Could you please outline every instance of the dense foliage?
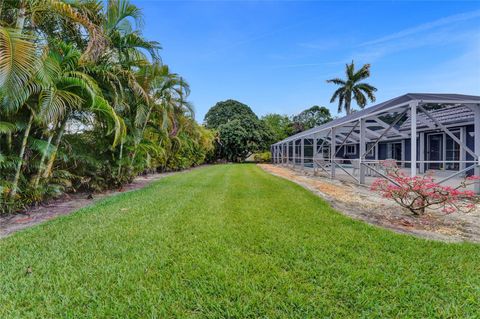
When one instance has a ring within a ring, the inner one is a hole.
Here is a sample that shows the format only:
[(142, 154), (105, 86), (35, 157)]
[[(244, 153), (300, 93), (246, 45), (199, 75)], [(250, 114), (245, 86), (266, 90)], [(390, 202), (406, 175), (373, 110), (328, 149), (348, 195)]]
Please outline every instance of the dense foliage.
[(213, 129), (218, 129), (222, 125), (227, 123), (232, 120), (238, 119), (242, 120), (247, 119), (255, 119), (257, 118), (256, 114), (252, 111), (250, 107), (238, 101), (229, 99), (229, 100), (219, 102), (214, 105), (207, 113), (204, 120), (206, 127)]
[(333, 119), (328, 108), (321, 106), (313, 106), (291, 117), (274, 113), (265, 115), (260, 120), (249, 106), (234, 100), (227, 100), (219, 102), (208, 111), (204, 120), (206, 127), (213, 129), (217, 131), (217, 141), (215, 154), (215, 158), (234, 162), (243, 161), (254, 153), (253, 159), (258, 162), (267, 162), (268, 158), (266, 157), (265, 152), (269, 152), (270, 145), (275, 142), (286, 138), (292, 135), (303, 131), (326, 123)]
[(317, 106), (315, 105), (310, 108), (303, 111), (297, 115), (293, 116), (292, 120), (293, 124), (293, 129), (294, 133), (298, 133), (326, 123), (331, 121), (332, 117), (328, 108), (321, 106)]
[(258, 163), (270, 163), (272, 159), (272, 156), (270, 151), (265, 151), (263, 152), (262, 152), (254, 154), (254, 161)]
[(297, 114), (290, 117), (286, 115), (274, 114), (268, 114), (260, 118), (273, 133), (274, 141), (279, 141), (298, 133), (326, 123), (333, 119), (329, 109), (323, 106), (319, 106), (315, 105)]
[(216, 154), (217, 158), (234, 162), (243, 161), (249, 156), (256, 152), (267, 150), (273, 141), (273, 134), (267, 125), (257, 117), (253, 111), (246, 105), (234, 100), (220, 101), (208, 111), (205, 117), (205, 123), (208, 128), (217, 130), (218, 134), (218, 141), (216, 149)]
[(194, 122), (192, 105), (188, 102), (189, 86), (185, 80), (161, 62), (159, 54), (160, 43), (145, 39), (141, 33), (142, 15), (140, 9), (125, 0), (110, 0), (106, 2), (95, 0), (63, 1), (58, 0), (0, 1), (0, 212), (11, 211), (64, 192), (82, 189), (96, 190), (121, 185), (143, 172), (181, 169), (202, 163), (213, 150), (213, 133)]
[(273, 114), (268, 114), (262, 117), (261, 119), (269, 128), (272, 132), (274, 141), (279, 141), (284, 139), (294, 134), (293, 124), (291, 120), (287, 115), (283, 115), (277, 114), (271, 113)]

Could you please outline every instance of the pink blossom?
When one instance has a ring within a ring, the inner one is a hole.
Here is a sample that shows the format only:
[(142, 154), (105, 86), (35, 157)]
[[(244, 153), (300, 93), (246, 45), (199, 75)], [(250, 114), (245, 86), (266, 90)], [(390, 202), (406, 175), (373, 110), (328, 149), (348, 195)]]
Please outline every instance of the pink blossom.
[(466, 178), (464, 182), (457, 188), (441, 185), (435, 182), (433, 175), (433, 171), (429, 172), (424, 176), (420, 176), (410, 177), (400, 171), (397, 166), (395, 161), (382, 161), (389, 178), (394, 181), (394, 184), (384, 179), (378, 179), (374, 181), (371, 187), (372, 190), (380, 193), (383, 197), (392, 199), (403, 207), (408, 209), (416, 215), (424, 213), (426, 207), (435, 208), (441, 208), (443, 212), (449, 214), (460, 210), (465, 211), (470, 211), (476, 207), (475, 201), (475, 192), (463, 189), (471, 182), (480, 181), (480, 176), (471, 176)]
[(475, 181), (480, 180), (480, 176), (473, 175), (468, 177), (467, 176), (466, 180), (471, 181)]

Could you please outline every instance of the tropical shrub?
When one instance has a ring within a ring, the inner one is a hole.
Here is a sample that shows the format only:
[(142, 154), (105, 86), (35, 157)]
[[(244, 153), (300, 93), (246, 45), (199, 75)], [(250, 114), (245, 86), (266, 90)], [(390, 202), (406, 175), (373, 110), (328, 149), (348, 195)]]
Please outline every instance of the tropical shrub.
[(84, 190), (94, 191), (119, 186), (132, 180), (136, 175), (151, 172), (180, 169), (202, 164), (213, 152), (215, 133), (195, 123), (193, 106), (188, 101), (190, 90), (187, 82), (161, 62), (158, 42), (145, 39), (141, 34), (142, 16), (141, 10), (127, 0), (91, 1), (62, 1), (58, 0), (40, 1), (23, 0), (19, 1), (0, 1), (0, 213), (13, 211), (63, 193)]
[(393, 161), (384, 161), (383, 164), (390, 180), (382, 179), (375, 180), (371, 187), (372, 190), (380, 193), (383, 197), (392, 199), (402, 207), (408, 209), (412, 214), (417, 216), (424, 214), (427, 208), (441, 210), (446, 213), (451, 213), (460, 211), (467, 212), (473, 210), (478, 202), (474, 192), (466, 189), (470, 185), (480, 180), (480, 176), (468, 176), (457, 188), (441, 185), (436, 183), (433, 176), (433, 172), (420, 176), (411, 177), (400, 171), (400, 170)]
[(254, 154), (254, 161), (260, 163), (270, 163), (272, 159), (271, 152), (267, 151), (265, 152), (263, 152)]

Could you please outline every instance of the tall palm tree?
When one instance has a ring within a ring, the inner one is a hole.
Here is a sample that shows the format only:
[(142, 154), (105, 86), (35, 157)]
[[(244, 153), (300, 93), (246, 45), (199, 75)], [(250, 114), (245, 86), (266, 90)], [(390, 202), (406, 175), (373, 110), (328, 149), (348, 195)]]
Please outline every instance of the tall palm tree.
[(84, 189), (96, 190), (121, 185), (130, 180), (138, 173), (158, 169), (176, 169), (201, 164), (213, 146), (213, 133), (196, 124), (193, 115), (193, 106), (188, 102), (189, 86), (183, 78), (161, 63), (159, 43), (143, 37), (141, 30), (143, 22), (141, 10), (127, 0), (0, 0), (0, 212), (10, 212), (67, 190)]
[(340, 86), (334, 93), (330, 101), (331, 104), (338, 98), (339, 101), (338, 106), (338, 113), (341, 113), (343, 109), (345, 110), (347, 115), (352, 114), (351, 103), (353, 98), (359, 107), (363, 109), (366, 106), (368, 98), (373, 103), (376, 99), (374, 93), (377, 89), (368, 83), (360, 82), (370, 76), (370, 64), (365, 64), (357, 71), (355, 71), (355, 66), (353, 60), (350, 64), (346, 64), (346, 78), (345, 80), (338, 78), (327, 80), (327, 83), (332, 83)]
[[(44, 178), (48, 178), (51, 173), (54, 161), (68, 121), (70, 120), (70, 116), (74, 111), (87, 113), (87, 118), (94, 114), (102, 118), (109, 119), (107, 121), (112, 123), (109, 133), (115, 133), (113, 144), (115, 146), (124, 134), (123, 123), (108, 103), (101, 95), (100, 89), (96, 81), (90, 76), (81, 70), (80, 66), (81, 54), (73, 45), (60, 42), (55, 45), (51, 45), (52, 47), (46, 60), (43, 75), (44, 88), (40, 91), (39, 98), (39, 113), (44, 120), (45, 124), (52, 123), (54, 128), (58, 127), (57, 132), (51, 132), (49, 137), (48, 144), (50, 146), (52, 135), (57, 134), (46, 168), (44, 164), (45, 157), (43, 155), (40, 163), (39, 172), (35, 181), (35, 185), (38, 185), (38, 178), (42, 172)], [(85, 64), (82, 68), (86, 68)]]
[(140, 103), (136, 106), (133, 131), (135, 138), (133, 155), (131, 157), (131, 166), (134, 162), (138, 146), (144, 136), (145, 131), (153, 113), (157, 113), (162, 120), (158, 127), (166, 130), (169, 124), (173, 121), (175, 103), (180, 100), (184, 93), (188, 95), (189, 88), (187, 83), (176, 74), (170, 72), (168, 67), (157, 62), (153, 64), (142, 67), (136, 72), (137, 81), (149, 97), (144, 103)]

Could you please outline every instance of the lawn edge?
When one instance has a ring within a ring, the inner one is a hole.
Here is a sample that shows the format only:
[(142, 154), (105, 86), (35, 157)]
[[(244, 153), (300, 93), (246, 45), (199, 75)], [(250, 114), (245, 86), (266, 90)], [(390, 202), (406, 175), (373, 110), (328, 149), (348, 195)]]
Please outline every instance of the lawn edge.
[[(160, 173), (156, 173), (158, 176), (153, 177), (152, 179), (143, 184), (133, 188), (122, 190), (109, 189), (107, 192), (111, 192), (99, 198), (94, 198), (88, 199), (88, 202), (78, 207), (75, 207), (65, 212), (59, 213), (52, 218), (48, 218), (48, 215), (43, 212), (44, 216), (38, 216), (43, 213), (34, 213), (30, 214), (24, 212), (12, 214), (4, 216), (0, 216), (0, 241), (13, 235), (43, 225), (47, 224), (72, 215), (102, 204), (115, 198), (150, 188), (156, 183), (172, 176), (186, 173), (211, 166), (212, 165), (205, 164), (189, 168), (183, 170)], [(14, 219), (20, 216), (28, 216), (35, 215), (38, 219), (28, 223), (23, 224), (15, 223)], [(73, 202), (77, 199), (66, 199), (55, 204), (64, 204)], [(46, 209), (45, 205), (46, 203), (39, 204)], [(143, 177), (140, 175), (135, 178)], [(133, 181), (130, 185), (134, 183)], [(155, 174), (146, 174), (151, 175)]]
[(478, 242), (453, 238), (438, 233), (415, 230), (409, 231), (393, 227), (376, 224), (367, 219), (358, 218), (349, 214), (345, 213), (346, 207), (340, 205), (330, 196), (314, 188), (307, 184), (297, 180), (293, 180), (265, 169), (260, 165), (255, 165), (262, 171), (270, 175), (293, 183), (300, 186), (311, 193), (312, 193), (323, 200), (337, 213), (354, 221), (360, 222), (378, 229), (387, 230), (394, 233), (422, 240), (434, 242), (440, 242), (446, 244), (469, 244), (480, 245)]

